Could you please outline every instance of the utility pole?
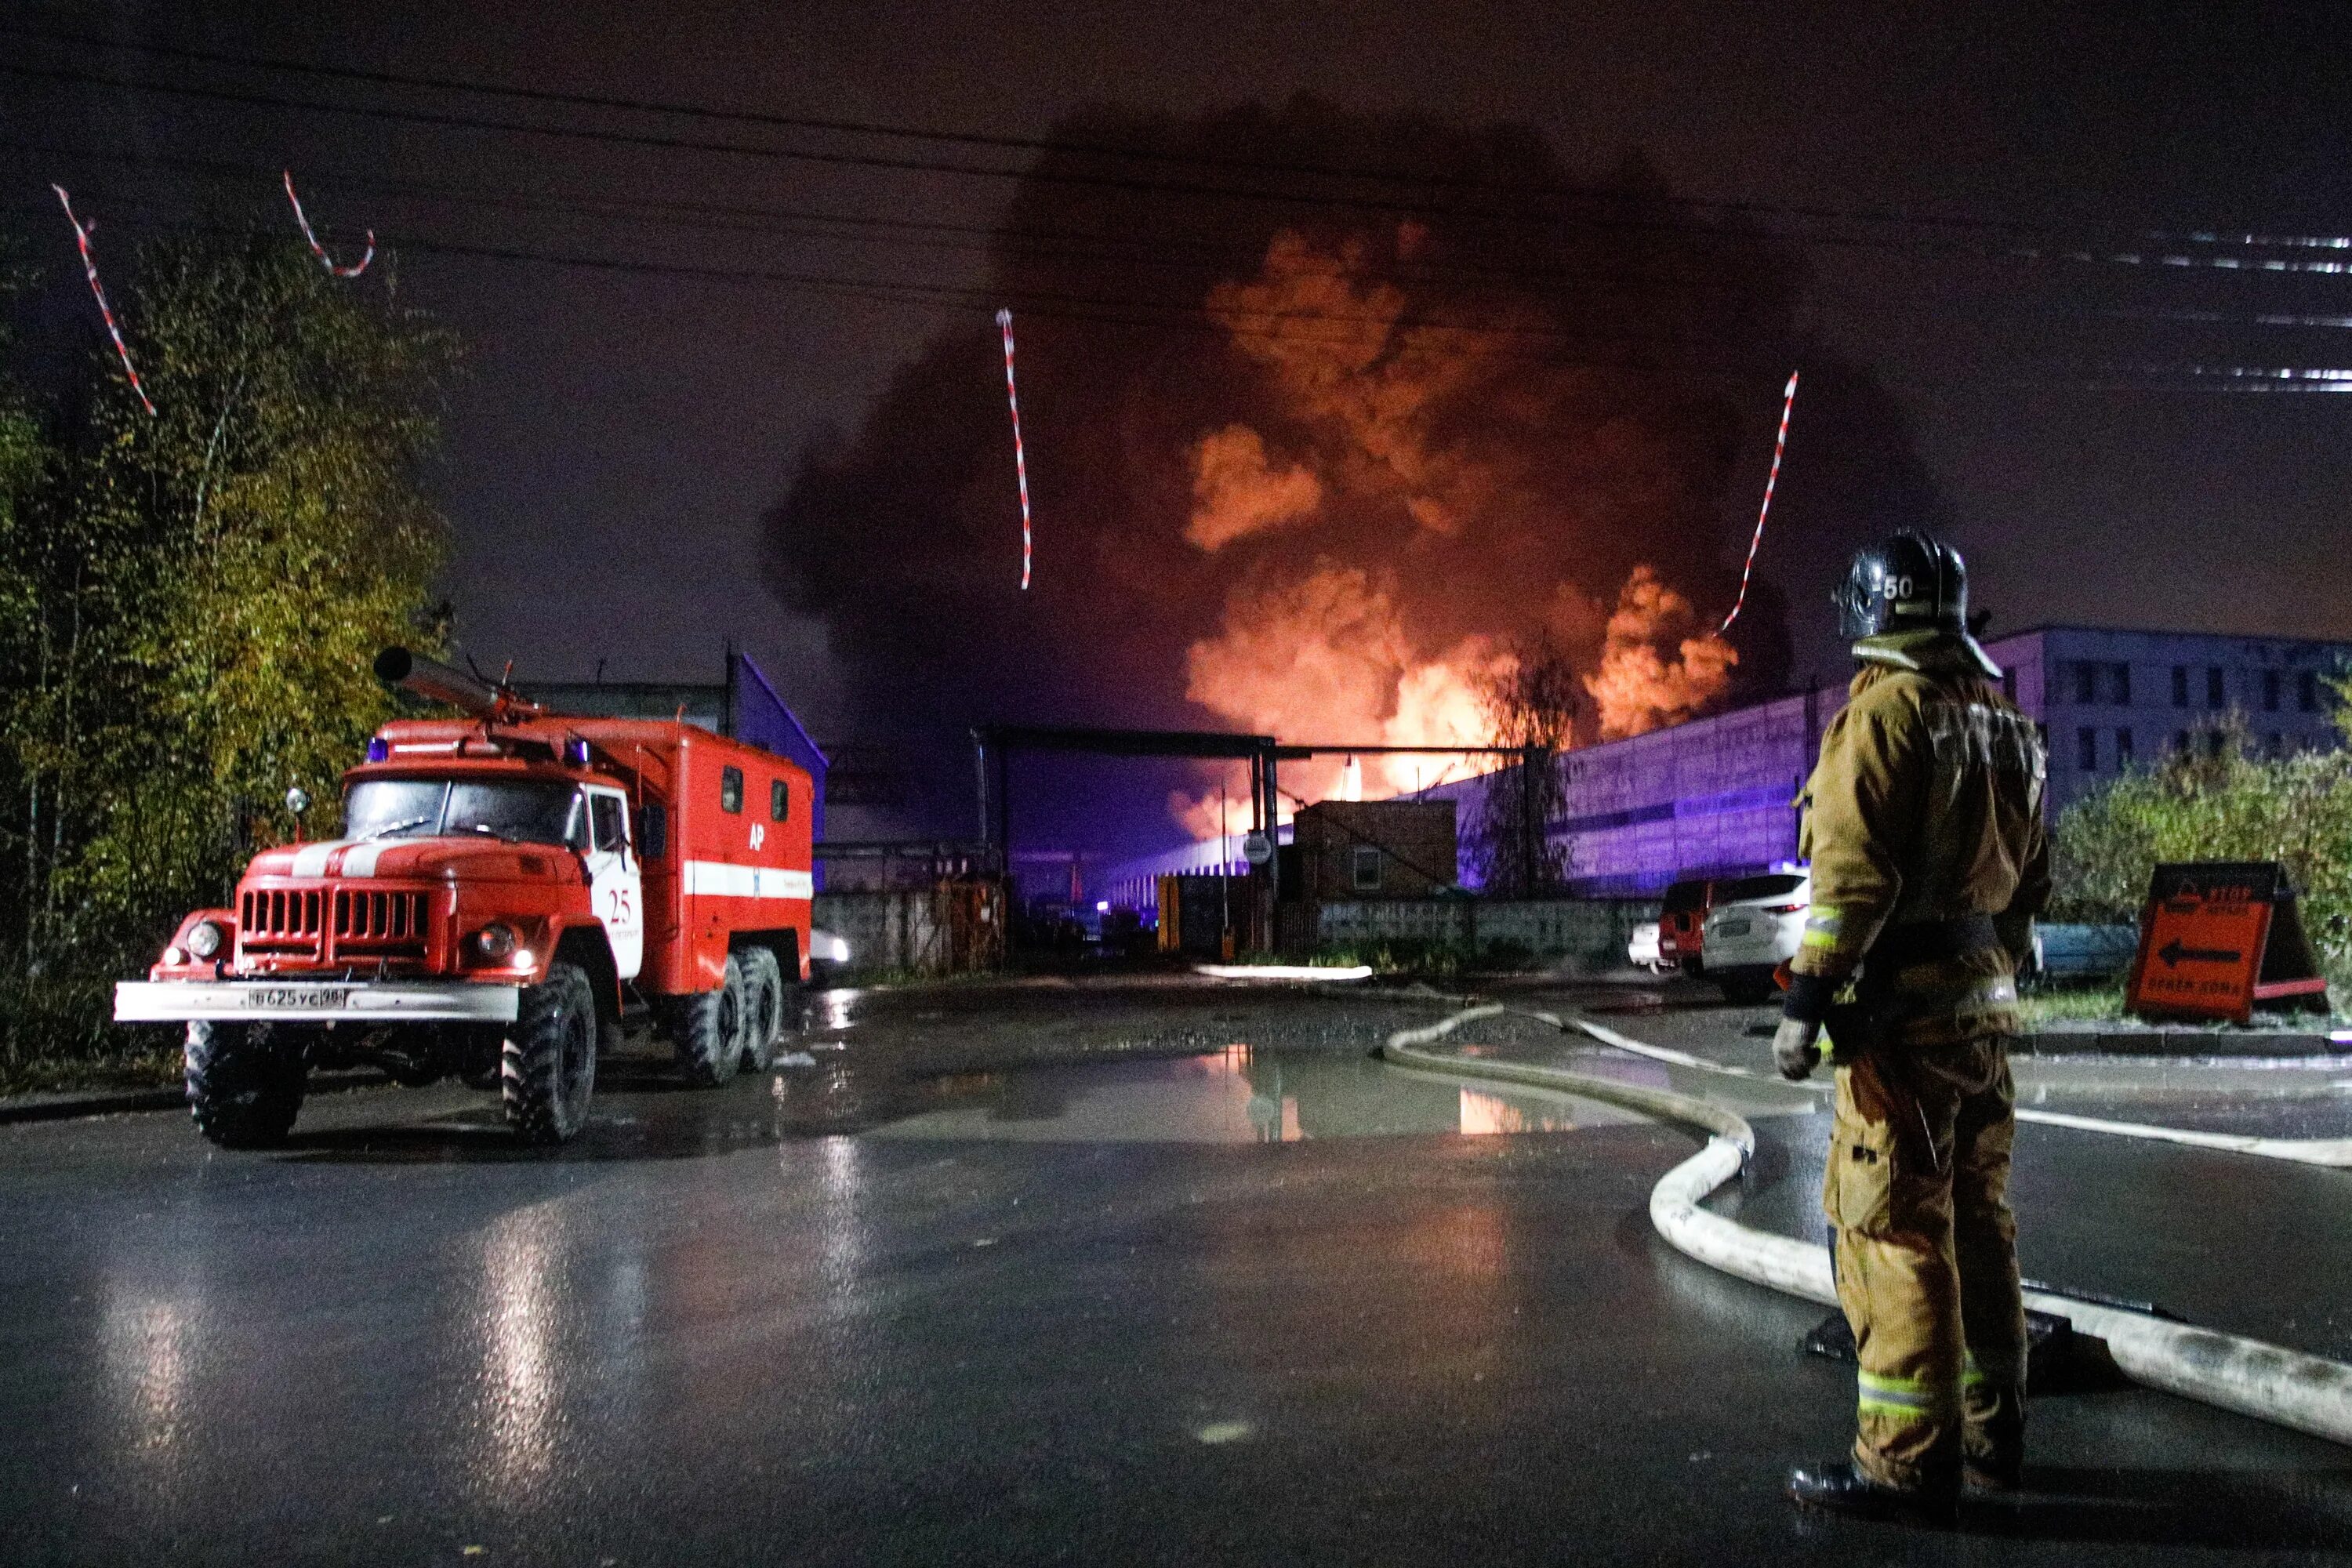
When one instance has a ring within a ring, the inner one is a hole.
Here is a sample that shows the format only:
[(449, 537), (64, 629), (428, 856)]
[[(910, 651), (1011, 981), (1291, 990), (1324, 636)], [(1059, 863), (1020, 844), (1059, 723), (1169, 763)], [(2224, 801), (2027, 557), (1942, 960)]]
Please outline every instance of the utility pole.
[(1523, 897), (1536, 897), (1538, 868), (1536, 772), (1543, 749), (1530, 743), (1523, 749), (1521, 755), (1521, 816)]
[(1221, 958), (1229, 963), (1234, 954), (1230, 912), (1231, 849), (1227, 809), (1226, 785), (1221, 772), (1220, 784), (1220, 858), (1218, 867), (1221, 904)]

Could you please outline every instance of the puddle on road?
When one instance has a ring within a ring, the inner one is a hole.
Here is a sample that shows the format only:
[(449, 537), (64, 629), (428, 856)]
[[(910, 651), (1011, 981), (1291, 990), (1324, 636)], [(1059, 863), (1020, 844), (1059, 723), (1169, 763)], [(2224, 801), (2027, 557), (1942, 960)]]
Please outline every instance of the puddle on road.
[(872, 1128), (866, 1135), (890, 1138), (1066, 1142), (1237, 1143), (1436, 1133), (1484, 1135), (1566, 1131), (1642, 1120), (1612, 1106), (1558, 1093), (1513, 1086), (1470, 1087), (1403, 1071), (1362, 1057), (1262, 1052), (1238, 1044), (1219, 1051), (1188, 1058), (961, 1075), (933, 1080), (930, 1090), (947, 1103)]

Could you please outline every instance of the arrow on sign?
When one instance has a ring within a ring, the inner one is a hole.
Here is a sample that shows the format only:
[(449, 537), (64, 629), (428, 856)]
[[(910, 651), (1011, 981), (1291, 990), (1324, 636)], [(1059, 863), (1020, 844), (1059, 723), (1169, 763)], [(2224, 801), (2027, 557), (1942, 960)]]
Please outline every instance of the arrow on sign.
[(2173, 967), (2183, 962), (2218, 963), (2236, 963), (2242, 961), (2242, 954), (2240, 951), (2187, 948), (2176, 937), (2158, 952), (2158, 955), (2168, 967)]

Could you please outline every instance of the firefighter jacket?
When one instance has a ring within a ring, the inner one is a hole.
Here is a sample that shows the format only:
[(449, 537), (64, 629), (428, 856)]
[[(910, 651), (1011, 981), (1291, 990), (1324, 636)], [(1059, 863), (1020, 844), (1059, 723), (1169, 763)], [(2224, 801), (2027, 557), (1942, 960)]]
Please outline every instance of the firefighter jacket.
[(2031, 919), (2045, 903), (2051, 882), (2042, 812), (2047, 760), (2037, 730), (1992, 684), (2000, 672), (1972, 637), (1931, 630), (1869, 637), (1853, 645), (1863, 667), (1851, 684), (1849, 702), (1830, 723), (1803, 800), (1800, 853), (1811, 861), (1811, 907), (1792, 972), (1834, 984), (1855, 974), (1885, 931), (1992, 916), (2000, 946), (1907, 957), (1899, 972), (1871, 977), (1884, 995), (1895, 997), (1893, 1039), (1916, 1045), (2016, 1032), (2014, 973), (2031, 941)]

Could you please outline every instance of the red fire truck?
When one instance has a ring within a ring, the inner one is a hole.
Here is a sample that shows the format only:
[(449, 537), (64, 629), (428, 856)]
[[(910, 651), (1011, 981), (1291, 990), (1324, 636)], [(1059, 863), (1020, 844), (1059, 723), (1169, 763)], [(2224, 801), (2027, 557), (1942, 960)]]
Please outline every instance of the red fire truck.
[(648, 1012), (693, 1083), (711, 1087), (769, 1064), (810, 953), (813, 848), (809, 774), (783, 758), (679, 721), (563, 717), (448, 666), (393, 647), (377, 658), (377, 675), (467, 715), (387, 723), (345, 777), (343, 837), (266, 850), (247, 868), (231, 907), (190, 913), (143, 981), (118, 986), (119, 1022), (186, 1021), (185, 1089), (198, 1129), (223, 1146), (267, 1146), (290, 1131), (310, 1068), (376, 1064), (409, 1085), (453, 1076), (501, 1095), (506, 1121), (527, 1142), (562, 1142), (584, 1124), (599, 1052), (618, 1043), (623, 1017)]

